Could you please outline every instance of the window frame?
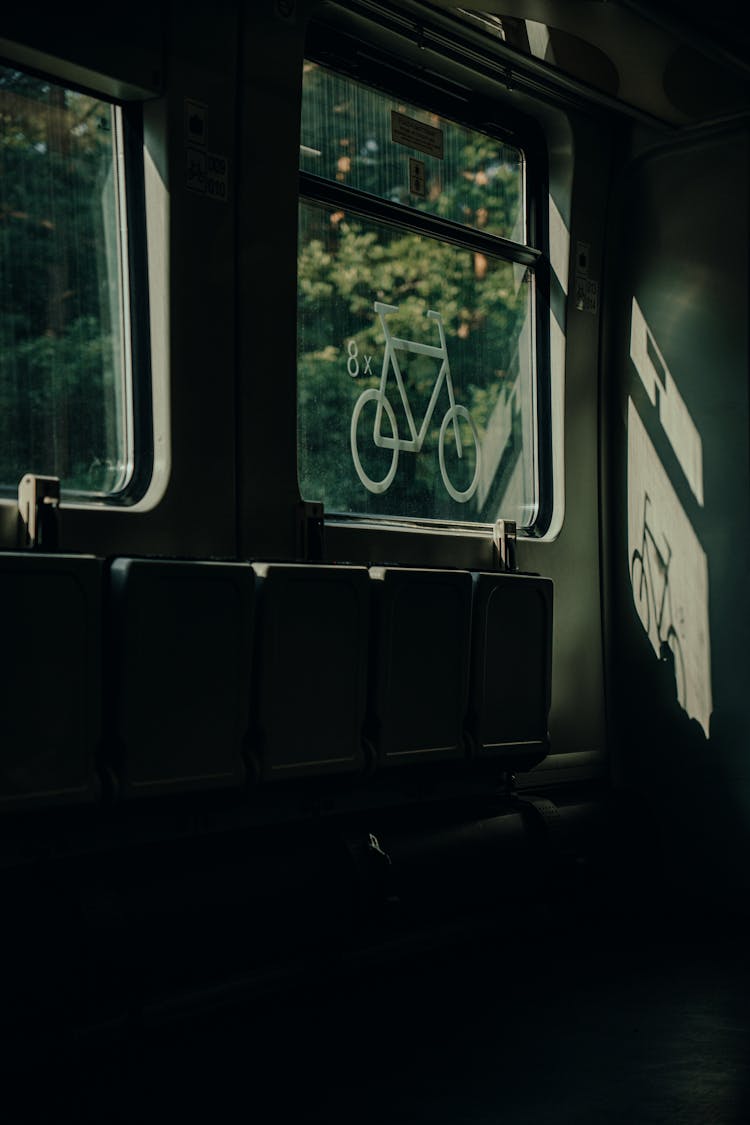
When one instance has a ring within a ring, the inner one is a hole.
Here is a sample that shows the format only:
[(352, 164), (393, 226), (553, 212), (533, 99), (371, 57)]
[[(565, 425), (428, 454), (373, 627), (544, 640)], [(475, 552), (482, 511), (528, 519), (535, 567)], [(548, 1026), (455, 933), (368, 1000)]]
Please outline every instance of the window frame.
[[(541, 127), (531, 117), (431, 69), (415, 77), (406, 56), (362, 39), (334, 25), (313, 19), (308, 26), (304, 57), (343, 76), (518, 148), (523, 153), (525, 168), (526, 243), (520, 243), (335, 182), (299, 169), (299, 202), (326, 204), (469, 250), (480, 250), (499, 260), (526, 265), (534, 270), (535, 290), (533, 312), (535, 401), (536, 405), (537, 515), (531, 527), (519, 529), (519, 535), (530, 539), (543, 537), (551, 525), (553, 510), (550, 339), (547, 148)], [(472, 566), (494, 564), (491, 524), (440, 519), (348, 514), (331, 511), (324, 516), (331, 557), (386, 559), (411, 563), (424, 562), (433, 554), (453, 565)], [(352, 548), (359, 541), (366, 555)]]
[(119, 506), (132, 506), (144, 497), (152, 483), (155, 465), (149, 281), (143, 116), (139, 104), (119, 102), (123, 129), (124, 191), (127, 225), (127, 285), (123, 289), (129, 305), (131, 415), (133, 428), (132, 442), (133, 468), (128, 485), (118, 495), (105, 498), (107, 504)]
[[(129, 462), (126, 482), (122, 488), (109, 493), (67, 489), (61, 481), (61, 501), (66, 508), (115, 510), (136, 505), (146, 494), (152, 482), (154, 467), (153, 389), (152, 383), (149, 285), (144, 162), (144, 136), (141, 102), (124, 99), (101, 89), (96, 89), (68, 77), (56, 68), (47, 71), (10, 57), (1, 56), (0, 66), (18, 71), (27, 76), (95, 99), (120, 114), (113, 133), (120, 136), (122, 168), (117, 144), (113, 153), (113, 173), (117, 204), (118, 242), (120, 283), (123, 305), (120, 313), (123, 342), (123, 380), (126, 399), (126, 456)], [(16, 504), (17, 485), (0, 483), (0, 505)], [(18, 480), (26, 473), (37, 471), (35, 466), (19, 466)], [(120, 216), (125, 213), (125, 237), (121, 228)]]

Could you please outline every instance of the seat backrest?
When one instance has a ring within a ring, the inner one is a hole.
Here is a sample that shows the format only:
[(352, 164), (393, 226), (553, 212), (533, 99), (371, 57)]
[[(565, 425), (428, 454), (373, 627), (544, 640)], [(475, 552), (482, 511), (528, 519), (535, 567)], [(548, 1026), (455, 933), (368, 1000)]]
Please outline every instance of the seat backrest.
[(370, 609), (369, 575), (364, 567), (287, 564), (254, 564), (258, 583), (258, 629), (256, 649), (255, 706), (257, 723), (256, 742), (262, 777), (276, 779), (360, 770), (364, 766), (363, 731)]
[(543, 759), (549, 751), (548, 725), (551, 691), (553, 585), (549, 579), (526, 575), (480, 572), (474, 575), (474, 596), (472, 622), (472, 657), (469, 696), (469, 729), (479, 755), (493, 755), (499, 760), (520, 769), (529, 768)]
[(109, 574), (108, 607), (110, 622), (108, 673), (108, 701), (111, 711), (108, 733), (114, 744), (114, 767), (125, 797), (241, 784), (245, 775), (243, 752), (248, 729), (254, 604), (254, 575), (249, 563), (204, 562), (122, 558), (112, 561)]
[(377, 567), (370, 570), (373, 586), (374, 631), (373, 664), (370, 680), (370, 704), (379, 763), (383, 765), (460, 757), (464, 754), (463, 731), (467, 697), (472, 584), (469, 572)]
[(96, 757), (101, 729), (102, 561), (89, 556), (49, 555), (28, 552), (0, 554), (0, 618), (2, 622), (4, 658), (0, 686), (2, 729), (0, 733), (0, 807), (19, 807), (93, 800), (97, 792)]

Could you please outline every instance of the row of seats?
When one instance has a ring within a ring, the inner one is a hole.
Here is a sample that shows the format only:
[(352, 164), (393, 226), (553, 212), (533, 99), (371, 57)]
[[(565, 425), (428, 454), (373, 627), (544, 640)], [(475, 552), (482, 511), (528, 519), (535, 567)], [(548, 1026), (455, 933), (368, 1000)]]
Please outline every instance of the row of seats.
[(355, 773), (445, 759), (491, 756), (498, 762), (528, 768), (547, 754), (553, 588), (549, 580), (526, 575), (398, 568), (120, 558), (108, 561), (82, 555), (0, 554), (0, 611), (6, 627), (6, 668), (0, 680), (4, 719), (0, 745), (0, 807), (96, 799), (98, 766), (114, 772), (122, 798), (245, 784), (250, 764), (260, 783), (315, 775)]

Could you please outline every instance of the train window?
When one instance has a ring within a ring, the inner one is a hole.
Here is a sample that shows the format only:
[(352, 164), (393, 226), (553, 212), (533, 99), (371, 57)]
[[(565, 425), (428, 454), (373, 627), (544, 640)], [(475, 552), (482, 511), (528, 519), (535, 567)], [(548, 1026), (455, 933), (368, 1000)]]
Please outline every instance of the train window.
[(122, 113), (115, 105), (4, 65), (0, 71), (0, 333), (0, 488), (12, 493), (24, 472), (58, 476), (68, 495), (101, 498), (124, 492), (133, 473), (133, 410), (131, 394), (127, 240)]
[(502, 517), (531, 528), (539, 509), (535, 308), (537, 251), (528, 245), (526, 154), (516, 145), (385, 93), (318, 63), (304, 62), (301, 144), (298, 276), (298, 461), (302, 497), (323, 502), (327, 512), (390, 519), (488, 524)]

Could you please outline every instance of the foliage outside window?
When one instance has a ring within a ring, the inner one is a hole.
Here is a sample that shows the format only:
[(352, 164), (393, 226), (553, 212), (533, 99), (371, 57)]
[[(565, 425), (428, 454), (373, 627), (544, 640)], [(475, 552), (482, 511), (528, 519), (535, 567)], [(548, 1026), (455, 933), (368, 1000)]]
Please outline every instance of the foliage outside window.
[(306, 499), (322, 500), (328, 512), (396, 518), (490, 523), (502, 517), (530, 527), (538, 509), (534, 329), (535, 284), (533, 251), (526, 247), (525, 162), (518, 148), (382, 93), (314, 63), (304, 63), (298, 273), (298, 460), (301, 492)]
[(12, 491), (25, 471), (58, 476), (68, 492), (100, 495), (118, 492), (127, 485), (132, 469), (127, 313), (124, 297), (125, 252), (120, 110), (100, 100), (10, 68), (0, 68), (0, 446), (0, 486)]

